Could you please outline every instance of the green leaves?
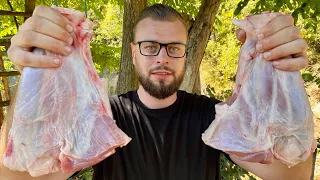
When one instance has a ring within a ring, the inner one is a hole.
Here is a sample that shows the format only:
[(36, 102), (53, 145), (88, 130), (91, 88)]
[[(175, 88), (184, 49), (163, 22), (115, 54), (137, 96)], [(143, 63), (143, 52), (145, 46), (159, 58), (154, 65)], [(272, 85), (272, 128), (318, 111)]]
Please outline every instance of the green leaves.
[[(234, 8), (236, 7), (238, 2), (230, 1), (226, 1), (221, 3), (221, 7), (216, 17), (216, 20), (214, 24), (214, 30), (211, 35), (211, 37), (207, 46), (205, 54), (201, 64), (200, 70), (201, 76), (201, 81), (204, 87), (212, 87), (211, 92), (214, 96), (216, 98), (220, 100), (224, 100), (232, 94), (232, 90), (234, 85), (234, 78), (236, 73), (237, 61), (237, 55), (240, 48), (240, 44), (235, 35), (236, 27), (230, 22), (234, 15), (233, 14)], [(208, 95), (208, 91), (203, 93)]]
[(255, 180), (256, 178), (250, 174), (249, 173), (249, 172), (243, 169), (237, 165), (234, 164), (229, 161), (225, 156), (221, 156), (221, 175), (223, 180), (233, 180), (246, 179)]
[(315, 76), (310, 73), (304, 73), (303, 72), (302, 77), (305, 83), (306, 82), (312, 82), (316, 83), (316, 84), (320, 89), (320, 77)]
[(98, 16), (92, 18), (96, 25), (94, 29), (96, 35), (93, 39), (91, 45), (92, 55), (93, 59), (96, 64), (96, 68), (102, 77), (106, 67), (109, 72), (118, 71), (120, 66), (121, 49), (122, 32), (122, 28), (123, 10), (117, 5), (112, 4), (108, 4), (101, 7), (104, 16), (101, 20)]
[(305, 82), (310, 82), (314, 80), (314, 75), (313, 77), (311, 73), (305, 73), (301, 75), (303, 76), (302, 77)]
[[(279, 11), (291, 13), (294, 19), (295, 25), (300, 17), (303, 19), (307, 20), (309, 24), (304, 27), (307, 28), (311, 28), (316, 32), (317, 27), (319, 23), (318, 23), (320, 19), (320, 1), (316, 0), (264, 0), (260, 0), (255, 3), (256, 7), (252, 9), (251, 13), (260, 13), (264, 11), (272, 11), (277, 12)], [(236, 9), (234, 11), (234, 15), (239, 15), (244, 8), (248, 5), (249, 1), (254, 2), (256, 1), (254, 0), (241, 0), (238, 4)]]

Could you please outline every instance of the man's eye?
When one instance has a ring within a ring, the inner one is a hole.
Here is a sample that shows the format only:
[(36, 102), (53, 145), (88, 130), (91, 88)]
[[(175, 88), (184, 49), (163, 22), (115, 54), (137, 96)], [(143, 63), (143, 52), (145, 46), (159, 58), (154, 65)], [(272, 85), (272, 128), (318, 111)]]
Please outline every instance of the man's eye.
[(175, 52), (181, 50), (177, 47), (172, 47), (171, 46), (170, 51)]
[(149, 51), (154, 51), (156, 48), (153, 46), (148, 46), (144, 48), (147, 49)]

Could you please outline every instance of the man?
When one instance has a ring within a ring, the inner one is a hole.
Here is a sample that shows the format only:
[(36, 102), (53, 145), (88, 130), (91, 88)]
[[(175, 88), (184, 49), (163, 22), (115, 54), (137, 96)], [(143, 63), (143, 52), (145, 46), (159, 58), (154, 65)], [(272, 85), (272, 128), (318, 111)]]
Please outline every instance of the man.
[[(220, 179), (220, 157), (221, 151), (206, 146), (201, 139), (201, 135), (214, 119), (215, 113), (214, 105), (220, 101), (191, 94), (178, 90), (184, 75), (186, 55), (185, 47), (187, 42), (187, 29), (180, 15), (172, 7), (158, 4), (146, 8), (141, 15), (134, 30), (135, 38), (131, 45), (133, 61), (138, 75), (140, 84), (138, 90), (109, 98), (116, 123), (132, 140), (127, 146), (117, 149), (116, 153), (93, 167), (95, 179), (157, 179), (161, 180), (182, 179)], [(8, 53), (9, 57), (21, 72), (25, 66), (44, 68), (58, 66), (63, 62), (52, 57), (36, 55), (29, 52), (33, 46), (49, 50), (65, 55), (71, 54), (69, 46), (72, 42), (69, 34), (73, 30), (68, 20), (48, 7), (38, 6), (35, 10), (32, 17), (20, 28), (18, 33), (12, 39), (12, 43)], [(306, 51), (307, 46), (297, 28), (293, 26), (292, 17), (286, 16), (277, 18), (262, 31), (264, 39), (260, 40), (259, 51), (270, 52), (268, 60), (272, 60), (275, 68), (290, 71), (299, 70), (306, 66), (307, 62)], [(264, 164), (244, 162), (230, 156), (231, 160), (251, 172), (264, 179), (309, 179), (311, 172), (311, 159), (301, 163), (290, 169), (277, 160), (271, 164)], [(1, 165), (1, 177), (8, 179), (32, 179), (27, 173), (13, 172)], [(66, 179), (72, 175), (56, 172), (37, 179)], [(245, 40), (244, 34), (241, 30), (238, 34), (239, 39)], [(10, 125), (3, 130), (4, 137)], [(293, 55), (293, 58), (283, 59), (289, 55)], [(4, 143), (0, 152), (4, 151)]]

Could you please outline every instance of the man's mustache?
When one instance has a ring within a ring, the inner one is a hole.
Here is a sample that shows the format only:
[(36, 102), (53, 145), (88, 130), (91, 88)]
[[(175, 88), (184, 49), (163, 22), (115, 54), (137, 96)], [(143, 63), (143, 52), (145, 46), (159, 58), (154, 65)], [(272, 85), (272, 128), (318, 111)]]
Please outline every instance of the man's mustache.
[(155, 67), (149, 70), (150, 74), (151, 73), (154, 71), (158, 71), (163, 70), (171, 72), (173, 75), (175, 72), (175, 71), (166, 66), (158, 66), (156, 67)]

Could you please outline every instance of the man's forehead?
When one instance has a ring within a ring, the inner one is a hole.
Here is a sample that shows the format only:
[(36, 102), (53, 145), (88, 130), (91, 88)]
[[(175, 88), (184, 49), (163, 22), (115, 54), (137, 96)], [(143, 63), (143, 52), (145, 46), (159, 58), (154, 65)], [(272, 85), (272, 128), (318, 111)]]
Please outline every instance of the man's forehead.
[(150, 18), (146, 18), (139, 22), (136, 27), (136, 33), (135, 35), (136, 41), (150, 40), (157, 41), (165, 43), (173, 42), (177, 42), (186, 43), (187, 39), (187, 32), (185, 27), (182, 22), (177, 19), (171, 20), (166, 20), (162, 21), (158, 20), (154, 20)]

